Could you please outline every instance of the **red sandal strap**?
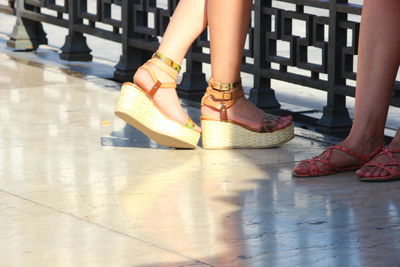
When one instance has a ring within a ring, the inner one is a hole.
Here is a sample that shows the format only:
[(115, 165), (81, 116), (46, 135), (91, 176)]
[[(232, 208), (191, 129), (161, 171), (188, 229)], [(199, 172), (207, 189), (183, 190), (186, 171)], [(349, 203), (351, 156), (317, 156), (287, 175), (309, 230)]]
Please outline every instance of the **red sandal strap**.
[(364, 166), (373, 167), (377, 167), (390, 173), (391, 175), (395, 174), (396, 171), (391, 168), (388, 167), (391, 166), (400, 166), (400, 164), (395, 165), (393, 164), (383, 164), (375, 162), (371, 162)]
[(376, 150), (368, 154), (360, 154), (353, 151), (345, 147), (339, 145), (335, 145), (330, 147), (329, 146), (330, 149), (334, 149), (342, 151), (358, 160), (362, 165), (369, 161), (379, 153), (382, 151), (383, 147), (383, 145), (379, 146)]
[[(360, 167), (377, 155), (382, 149), (383, 145), (379, 146), (376, 150), (371, 153), (365, 155), (359, 154), (345, 147), (339, 145), (335, 145), (327, 148), (319, 155), (311, 159), (303, 160), (303, 162), (307, 162), (309, 165), (309, 174), (313, 176), (318, 175), (322, 175), (327, 174), (333, 172), (319, 172), (317, 162), (320, 162), (327, 167), (332, 171), (341, 171), (353, 169)], [(339, 167), (329, 162), (332, 154), (333, 150), (338, 150), (344, 152), (359, 161), (359, 164), (347, 166), (348, 167)], [(321, 158), (322, 155), (325, 158)]]
[(333, 169), (333, 165), (332, 167), (329, 162), (326, 160), (318, 158), (314, 158), (312, 159), (302, 161), (304, 162), (308, 162), (309, 164), (310, 170), (310, 174), (313, 175), (317, 175), (321, 174), (318, 170), (317, 162), (320, 162), (326, 165), (332, 169)]
[(378, 154), (375, 156), (378, 157), (384, 155), (388, 156), (390, 160), (390, 162), (385, 162), (369, 161), (369, 162), (365, 164), (365, 166), (374, 167), (379, 167), (390, 172), (392, 172), (387, 169), (388, 166), (400, 166), (400, 162), (396, 159), (393, 157), (393, 153), (400, 153), (400, 151), (394, 150), (390, 150), (386, 148), (382, 148), (384, 149)]

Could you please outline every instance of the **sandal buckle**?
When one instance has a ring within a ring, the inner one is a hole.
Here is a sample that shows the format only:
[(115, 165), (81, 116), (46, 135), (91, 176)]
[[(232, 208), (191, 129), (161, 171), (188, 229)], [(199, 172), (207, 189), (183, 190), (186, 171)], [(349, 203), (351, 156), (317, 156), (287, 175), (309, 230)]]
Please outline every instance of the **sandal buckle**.
[(225, 100), (231, 100), (232, 98), (232, 93), (230, 93), (222, 92), (222, 99)]
[(227, 91), (231, 89), (231, 84), (225, 83), (226, 84), (222, 83), (221, 83), (219, 87), (220, 87), (219, 90)]

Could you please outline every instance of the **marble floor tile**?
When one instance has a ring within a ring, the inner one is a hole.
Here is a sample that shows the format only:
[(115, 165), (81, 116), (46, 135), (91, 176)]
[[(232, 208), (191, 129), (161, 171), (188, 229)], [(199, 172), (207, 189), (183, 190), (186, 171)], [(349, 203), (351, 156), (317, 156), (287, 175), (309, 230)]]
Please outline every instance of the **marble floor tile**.
[(83, 218), (76, 217), (70, 214), (58, 211), (52, 208), (0, 190), (0, 266), (39, 266), (43, 267), (62, 266), (83, 266), (87, 267), (110, 266), (139, 266), (144, 267), (156, 266), (161, 263), (167, 266), (208, 266), (198, 261), (187, 258), (176, 253), (160, 248), (155, 244), (151, 244), (145, 241), (134, 238), (128, 235), (90, 222)]

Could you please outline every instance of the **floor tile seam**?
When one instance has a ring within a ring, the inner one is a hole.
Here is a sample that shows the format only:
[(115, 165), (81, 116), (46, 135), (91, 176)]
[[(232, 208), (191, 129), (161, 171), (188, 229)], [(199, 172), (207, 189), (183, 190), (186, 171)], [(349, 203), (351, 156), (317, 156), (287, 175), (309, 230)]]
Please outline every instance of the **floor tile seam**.
[(196, 259), (189, 256), (184, 255), (167, 248), (158, 245), (144, 240), (128, 234), (108, 227), (101, 224), (84, 219), (78, 216), (71, 213), (60, 210), (45, 204), (25, 197), (9, 191), (0, 188), (0, 192), (13, 197), (29, 202), (36, 205), (47, 209), (62, 215), (71, 217), (79, 221), (84, 222), (89, 224), (119, 235), (129, 239), (135, 240), (136, 241), (147, 245), (167, 252), (197, 263), (202, 264), (208, 266), (215, 266), (210, 264)]

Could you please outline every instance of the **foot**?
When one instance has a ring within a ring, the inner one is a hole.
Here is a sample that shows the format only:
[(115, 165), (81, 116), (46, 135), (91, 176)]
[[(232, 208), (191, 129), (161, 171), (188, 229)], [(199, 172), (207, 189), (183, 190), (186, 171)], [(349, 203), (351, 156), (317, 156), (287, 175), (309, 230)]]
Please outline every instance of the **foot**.
[[(187, 122), (188, 116), (181, 106), (177, 93), (175, 88), (162, 88), (154, 95), (153, 100), (154, 102), (160, 110), (162, 112), (169, 118), (183, 125)], [(134, 76), (134, 82), (141, 88), (147, 92), (150, 92), (154, 84), (153, 80), (147, 71), (143, 69), (139, 69)], [(164, 83), (175, 82), (172, 78), (165, 73), (158, 71), (157, 74), (160, 81)], [(201, 133), (201, 128), (196, 125), (195, 130)]]
[[(254, 104), (244, 97), (242, 97), (232, 106), (227, 110), (228, 118), (239, 123), (247, 126), (254, 129), (259, 129), (263, 126), (266, 113), (262, 110), (256, 107)], [(292, 119), (290, 115), (286, 117), (277, 117), (271, 122), (272, 126), (272, 131), (274, 131), (285, 128), (292, 123)], [(202, 106), (201, 111), (202, 116), (213, 119), (220, 120), (219, 111), (216, 111), (206, 106)]]
[[(390, 175), (390, 173), (382, 168), (376, 166), (370, 167), (372, 166), (365, 165), (360, 169), (356, 172), (357, 176), (362, 177), (384, 177)], [(389, 151), (393, 150), (394, 151), (400, 151), (400, 129), (398, 130), (397, 130), (396, 134), (392, 141), (387, 147)], [(370, 161), (372, 161), (376, 163), (387, 163), (392, 161), (387, 154), (379, 154)], [(396, 161), (400, 162), (400, 153), (393, 153), (391, 154)], [(400, 171), (400, 167), (398, 166), (392, 166), (391, 168), (397, 169), (396, 170), (396, 171)]]
[[(338, 169), (343, 169), (345, 168), (359, 165), (361, 163), (358, 159), (351, 155), (343, 151), (333, 149), (329, 158), (328, 155), (327, 150), (317, 157), (323, 160), (328, 160), (329, 165), (325, 164), (320, 161), (316, 161), (316, 167), (318, 173), (329, 173), (333, 169), (328, 165), (334, 166)], [(382, 138), (364, 139), (366, 140), (356, 139), (355, 141), (353, 137), (348, 137), (337, 145), (346, 148), (355, 153), (359, 155), (367, 155), (374, 152), (383, 142)], [(293, 174), (300, 176), (308, 176), (311, 172), (311, 165), (309, 161), (305, 160), (299, 163), (293, 170)]]

